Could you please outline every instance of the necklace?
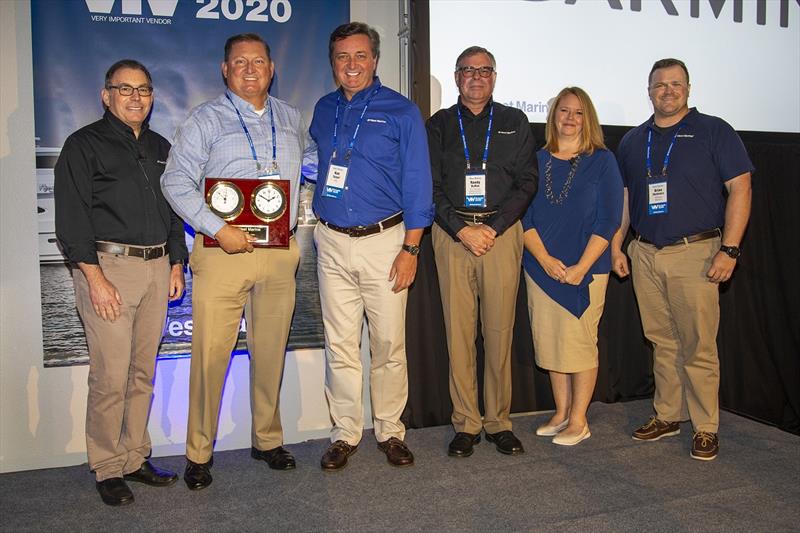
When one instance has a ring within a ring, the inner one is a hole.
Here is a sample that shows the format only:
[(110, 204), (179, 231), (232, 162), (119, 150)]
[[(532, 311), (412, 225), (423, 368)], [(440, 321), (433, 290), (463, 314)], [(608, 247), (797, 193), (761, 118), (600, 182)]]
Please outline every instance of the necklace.
[(570, 160), (570, 170), (561, 191), (556, 198), (554, 194), (552, 180), (552, 152), (545, 166), (545, 195), (551, 205), (561, 205), (568, 195), (570, 189), (580, 161), (581, 155), (576, 156)]

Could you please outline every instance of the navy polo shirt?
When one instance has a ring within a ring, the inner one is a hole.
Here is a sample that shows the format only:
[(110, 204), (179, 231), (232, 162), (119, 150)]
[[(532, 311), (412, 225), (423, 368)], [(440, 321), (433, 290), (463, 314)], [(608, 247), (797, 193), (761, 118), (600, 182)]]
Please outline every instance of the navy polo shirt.
[[(654, 127), (654, 117), (628, 132), (622, 140), (617, 151), (617, 157), (624, 184), (628, 190), (630, 219), (632, 228), (644, 238), (658, 246), (674, 243), (684, 237), (723, 226), (726, 200), (724, 186), (727, 181), (754, 169), (742, 142), (738, 135), (730, 125), (720, 118), (702, 114), (694, 108), (674, 127), (662, 131)], [(660, 175), (665, 155), (678, 125), (680, 128), (672, 150), (666, 178), (667, 188), (668, 213), (648, 215), (648, 183), (646, 167), (647, 133), (652, 130), (652, 143), (651, 154), (653, 181), (663, 181)]]

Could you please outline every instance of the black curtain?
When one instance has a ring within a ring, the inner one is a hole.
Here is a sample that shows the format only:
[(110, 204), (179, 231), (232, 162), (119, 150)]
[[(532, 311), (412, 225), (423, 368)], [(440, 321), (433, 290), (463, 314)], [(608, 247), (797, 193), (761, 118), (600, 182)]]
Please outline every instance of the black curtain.
[[(800, 286), (794, 282), (800, 259), (800, 135), (741, 132), (742, 137), (756, 169), (753, 180), (753, 207), (749, 227), (742, 245), (743, 253), (732, 281), (721, 286), (721, 322), (718, 339), (721, 364), (721, 404), (724, 409), (768, 423), (800, 435), (800, 314), (791, 310), (794, 303), (800, 301)], [(409, 399), (403, 421), (411, 428), (449, 424), (452, 407), (448, 387), (449, 363), (437, 277), (430, 236), (427, 231), (422, 242), (417, 279), (410, 291), (407, 315), (407, 348), (409, 372)], [(653, 394), (652, 351), (642, 334), (641, 323), (630, 279), (619, 280), (612, 274), (609, 283), (604, 314), (599, 327), (600, 366), (594, 401), (613, 402), (649, 397)], [(544, 410), (554, 408), (547, 374), (535, 366), (527, 308), (525, 282), (521, 277), (512, 350), (513, 412)], [(604, 127), (607, 145), (613, 150), (629, 127)], [(480, 384), (483, 364), (482, 342), (479, 325), (476, 333)], [(543, 145), (543, 124), (532, 124), (534, 135)]]

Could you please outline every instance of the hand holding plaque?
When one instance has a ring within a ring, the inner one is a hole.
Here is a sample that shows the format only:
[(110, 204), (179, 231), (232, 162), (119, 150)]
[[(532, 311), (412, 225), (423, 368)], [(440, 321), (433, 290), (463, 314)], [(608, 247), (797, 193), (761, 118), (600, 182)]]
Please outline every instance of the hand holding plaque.
[[(205, 195), (208, 206), (214, 213), (227, 222), (254, 237), (253, 247), (288, 247), (290, 234), (289, 227), (289, 207), (290, 193), (288, 180), (271, 179), (205, 178)], [(220, 246), (213, 237), (204, 235), (204, 246)]]

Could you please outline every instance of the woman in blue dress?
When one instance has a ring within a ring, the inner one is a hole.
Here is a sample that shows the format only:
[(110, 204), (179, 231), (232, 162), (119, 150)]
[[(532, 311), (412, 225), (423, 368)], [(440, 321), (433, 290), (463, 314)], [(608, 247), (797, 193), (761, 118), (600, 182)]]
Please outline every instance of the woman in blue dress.
[(528, 303), (537, 365), (549, 371), (556, 409), (549, 421), (537, 429), (537, 435), (552, 437), (555, 444), (576, 445), (591, 436), (586, 415), (594, 391), (598, 368), (597, 334), (604, 304), (609, 272), (611, 268), (609, 242), (620, 224), (622, 211), (623, 185), (615, 158), (605, 147), (597, 113), (587, 93), (578, 87), (567, 87), (559, 93), (549, 111), (546, 127), (546, 145), (538, 153), (540, 189), (523, 218), (525, 251), (523, 257), (528, 293)]

